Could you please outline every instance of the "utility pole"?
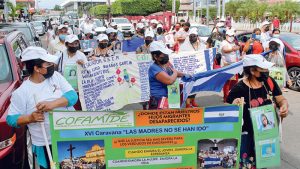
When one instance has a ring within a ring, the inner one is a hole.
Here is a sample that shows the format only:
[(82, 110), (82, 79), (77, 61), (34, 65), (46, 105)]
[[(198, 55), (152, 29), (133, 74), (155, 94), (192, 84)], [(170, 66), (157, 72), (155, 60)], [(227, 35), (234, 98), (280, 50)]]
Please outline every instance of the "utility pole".
[(195, 23), (196, 17), (196, 0), (193, 0), (193, 19)]
[(222, 0), (222, 18), (225, 18), (225, 0)]
[(206, 0), (206, 22), (208, 26), (209, 24), (209, 0)]
[(111, 1), (109, 0), (107, 0), (108, 4), (108, 22), (110, 22), (111, 16)]
[(8, 9), (7, 0), (4, 0), (4, 22), (8, 22)]
[(217, 18), (221, 19), (220, 18), (221, 14), (221, 2), (220, 4), (221, 0), (217, 0)]
[(173, 24), (177, 23), (176, 22), (175, 18), (176, 20), (176, 0), (172, 0), (172, 12), (174, 16), (173, 19)]

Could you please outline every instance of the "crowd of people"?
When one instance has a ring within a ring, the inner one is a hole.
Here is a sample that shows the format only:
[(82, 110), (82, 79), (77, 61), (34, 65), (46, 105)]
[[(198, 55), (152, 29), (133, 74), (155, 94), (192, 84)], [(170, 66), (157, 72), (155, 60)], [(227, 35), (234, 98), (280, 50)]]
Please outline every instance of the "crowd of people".
[[(66, 64), (77, 64), (82, 65), (92, 60), (96, 60), (103, 57), (109, 57), (120, 51), (118, 45), (125, 39), (144, 38), (144, 44), (136, 48), (136, 53), (152, 54), (153, 63), (148, 70), (150, 89), (150, 102), (142, 103), (144, 109), (158, 109), (161, 101), (169, 96), (167, 86), (172, 84), (180, 77), (188, 78), (192, 76), (176, 70), (170, 62), (169, 58), (173, 52), (192, 51), (202, 51), (215, 46), (218, 51), (214, 61), (214, 68), (224, 67), (243, 60), (244, 71), (242, 80), (236, 75), (226, 82), (223, 89), (224, 103), (244, 105), (243, 122), (243, 131), (241, 149), (241, 154), (245, 153), (251, 158), (255, 157), (252, 125), (248, 109), (273, 103), (279, 107), (279, 113), (282, 118), (287, 116), (288, 108), (287, 100), (282, 95), (285, 86), (278, 86), (275, 80), (269, 76), (269, 71), (273, 65), (285, 68), (284, 57), (285, 53), (283, 43), (279, 40), (280, 32), (278, 28), (271, 29), (271, 23), (266, 21), (262, 23), (262, 27), (254, 29), (251, 37), (242, 48), (236, 37), (236, 31), (231, 25), (221, 21), (216, 24), (209, 39), (205, 43), (199, 38), (197, 28), (191, 28), (190, 22), (182, 21), (177, 23), (169, 30), (160, 22), (154, 19), (149, 22), (142, 20), (136, 26), (136, 34), (131, 37), (127, 37), (119, 31), (116, 23), (112, 22), (108, 28), (97, 31), (92, 18), (86, 18), (82, 24), (72, 29), (68, 26), (68, 22), (58, 25), (49, 21), (49, 27), (47, 35), (48, 46), (47, 50), (39, 47), (29, 47), (22, 52), (22, 60), (25, 64), (30, 76), (12, 95), (7, 120), (8, 124), (14, 127), (18, 127), (22, 125), (27, 125), (32, 139), (33, 151), (37, 156), (38, 162), (41, 168), (49, 168), (49, 163), (45, 149), (45, 145), (40, 126), (37, 122), (45, 122), (49, 144), (51, 141), (48, 114), (47, 112), (54, 110), (74, 110), (74, 106), (78, 100), (78, 95), (62, 75)], [(80, 45), (80, 40), (96, 40), (98, 45), (95, 49), (83, 50)], [(194, 97), (197, 95), (190, 95), (186, 101), (185, 108), (199, 107)], [(286, 72), (285, 72), (285, 81), (291, 84)], [(260, 54), (264, 52), (268, 53), (265, 57)], [(171, 35), (172, 39), (165, 39)]]
[(199, 169), (206, 168), (221, 168), (219, 167), (226, 168), (234, 168), (236, 165), (237, 158), (237, 154), (236, 151), (226, 153), (222, 151), (200, 151), (198, 154), (198, 161)]

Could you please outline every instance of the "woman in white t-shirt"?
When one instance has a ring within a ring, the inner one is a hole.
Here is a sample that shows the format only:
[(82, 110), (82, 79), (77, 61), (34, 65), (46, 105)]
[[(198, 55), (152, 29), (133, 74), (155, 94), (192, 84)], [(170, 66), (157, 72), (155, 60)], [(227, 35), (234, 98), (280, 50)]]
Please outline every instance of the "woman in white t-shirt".
[[(240, 47), (235, 44), (234, 39), (235, 34), (234, 31), (230, 30), (229, 30), (227, 31), (226, 32), (226, 39), (222, 41), (220, 48), (221, 50), (222, 57), (221, 62), (221, 66), (225, 66), (229, 65), (238, 61), (240, 57), (240, 53), (239, 51)], [(226, 82), (223, 88), (223, 95), (224, 93), (223, 101), (225, 102), (229, 93), (229, 92), (234, 85), (238, 83), (238, 76), (236, 75), (234, 75), (231, 79)]]
[(79, 47), (80, 43), (77, 35), (71, 34), (72, 35), (67, 35), (66, 38), (65, 42), (66, 48), (65, 50), (57, 52), (55, 55), (59, 57), (58, 63), (58, 72), (62, 73), (63, 74), (65, 66), (68, 65), (75, 65), (77, 64), (82, 65), (88, 61), (86, 56), (79, 50)]
[(50, 111), (55, 110), (69, 111), (75, 109), (72, 107), (77, 101), (78, 97), (75, 91), (62, 75), (54, 71), (54, 64), (58, 59), (56, 56), (48, 54), (47, 51), (39, 47), (29, 47), (22, 52), (22, 62), (24, 62), (27, 70), (30, 75), (28, 79), (22, 83), (22, 85), (12, 93), (11, 102), (6, 120), (9, 125), (16, 128), (23, 125), (27, 125), (32, 140), (33, 152), (37, 157), (37, 161), (41, 169), (49, 168), (49, 163), (46, 151), (45, 152), (46, 146), (45, 139), (43, 136), (40, 122), (44, 122), (48, 143), (51, 143), (50, 127), (48, 115)]

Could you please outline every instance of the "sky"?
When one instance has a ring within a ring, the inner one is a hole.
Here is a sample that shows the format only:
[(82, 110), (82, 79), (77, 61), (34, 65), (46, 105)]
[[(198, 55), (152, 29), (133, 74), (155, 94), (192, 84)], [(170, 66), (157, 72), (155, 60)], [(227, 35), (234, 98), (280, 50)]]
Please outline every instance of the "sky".
[(37, 0), (39, 1), (38, 4), (40, 8), (53, 9), (55, 5), (59, 5), (65, 1), (67, 0)]
[(84, 156), (86, 151), (90, 150), (91, 149), (93, 145), (97, 144), (102, 147), (104, 146), (104, 141), (102, 140), (97, 140), (93, 141), (70, 141), (58, 142), (58, 146), (59, 154), (58, 152), (59, 161), (61, 161), (65, 159), (70, 157), (70, 151), (67, 151), (67, 149), (69, 149), (71, 143), (74, 148), (75, 146), (75, 149), (73, 151), (73, 157), (77, 157)]

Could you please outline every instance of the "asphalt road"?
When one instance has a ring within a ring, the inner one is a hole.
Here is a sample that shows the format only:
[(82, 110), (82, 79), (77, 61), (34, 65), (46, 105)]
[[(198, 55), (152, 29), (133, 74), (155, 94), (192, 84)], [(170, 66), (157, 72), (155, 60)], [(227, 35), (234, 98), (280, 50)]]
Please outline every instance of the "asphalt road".
[[(281, 143), (281, 167), (272, 169), (300, 169), (300, 100), (300, 92), (293, 91), (289, 90), (289, 91), (284, 93), (284, 95), (287, 99), (289, 103), (289, 114), (287, 118), (283, 122), (283, 143)], [(210, 106), (221, 105), (223, 104), (222, 99), (222, 93), (208, 92), (203, 92), (198, 94), (196, 99), (199, 106)], [(132, 104), (123, 108), (126, 110), (131, 110), (142, 109), (142, 106), (139, 104)], [(45, 36), (41, 37), (42, 41), (43, 47), (46, 47)]]

